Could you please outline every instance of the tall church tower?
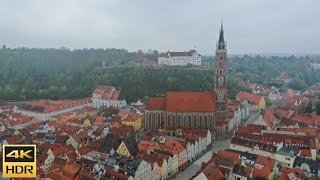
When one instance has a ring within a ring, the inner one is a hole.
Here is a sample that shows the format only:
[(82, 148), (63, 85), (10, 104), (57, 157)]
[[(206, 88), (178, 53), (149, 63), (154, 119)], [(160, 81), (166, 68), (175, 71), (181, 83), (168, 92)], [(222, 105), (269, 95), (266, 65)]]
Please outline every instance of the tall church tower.
[(227, 105), (227, 98), (228, 100), (227, 93), (226, 75), (227, 69), (227, 53), (226, 44), (224, 40), (223, 22), (222, 24), (221, 22), (221, 28), (219, 38), (217, 45), (215, 60), (215, 77), (214, 88), (216, 95), (216, 106), (217, 112), (216, 110), (217, 116), (217, 121), (225, 121), (226, 119)]

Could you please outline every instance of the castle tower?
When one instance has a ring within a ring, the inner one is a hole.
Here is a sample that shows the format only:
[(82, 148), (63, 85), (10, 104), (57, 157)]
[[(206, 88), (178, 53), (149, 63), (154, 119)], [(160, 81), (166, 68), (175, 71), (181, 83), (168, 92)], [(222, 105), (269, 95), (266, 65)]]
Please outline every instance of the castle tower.
[(217, 117), (217, 121), (223, 121), (223, 123), (226, 119), (227, 105), (227, 98), (228, 100), (227, 93), (226, 75), (227, 69), (227, 53), (226, 44), (224, 40), (223, 22), (222, 24), (221, 22), (221, 28), (219, 38), (216, 49), (215, 64), (215, 77), (214, 88), (216, 95), (216, 100)]

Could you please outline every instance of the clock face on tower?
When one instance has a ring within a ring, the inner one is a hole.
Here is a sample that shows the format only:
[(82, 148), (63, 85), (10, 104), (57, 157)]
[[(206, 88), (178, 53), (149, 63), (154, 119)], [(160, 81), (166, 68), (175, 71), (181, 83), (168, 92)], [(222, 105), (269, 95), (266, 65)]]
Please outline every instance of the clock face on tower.
[(218, 82), (223, 83), (224, 82), (224, 78), (223, 77), (219, 77), (218, 80)]

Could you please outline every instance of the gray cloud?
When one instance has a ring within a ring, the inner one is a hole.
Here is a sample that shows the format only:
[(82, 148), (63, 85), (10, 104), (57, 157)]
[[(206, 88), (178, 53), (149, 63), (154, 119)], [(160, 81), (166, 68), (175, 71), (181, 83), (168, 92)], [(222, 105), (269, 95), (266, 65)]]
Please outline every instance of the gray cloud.
[(131, 50), (145, 49), (172, 50), (187, 50), (196, 46), (199, 52), (205, 54), (214, 52), (220, 26), (221, 17), (224, 17), (225, 36), (228, 43), (229, 52), (234, 53), (320, 53), (320, 31), (319, 14), (320, 0), (307, 0), (303, 1), (293, 0), (229, 0), (225, 1), (209, 0), (192, 1), (188, 0), (164, 0), (160, 1), (140, 0), (112, 0), (108, 1), (100, 0), (57, 0), (53, 1), (39, 0), (20, 1), (16, 0), (7, 1), (1, 1), (0, 8), (0, 43), (5, 44), (9, 47), (59, 47), (64, 46), (72, 48), (125, 48)]

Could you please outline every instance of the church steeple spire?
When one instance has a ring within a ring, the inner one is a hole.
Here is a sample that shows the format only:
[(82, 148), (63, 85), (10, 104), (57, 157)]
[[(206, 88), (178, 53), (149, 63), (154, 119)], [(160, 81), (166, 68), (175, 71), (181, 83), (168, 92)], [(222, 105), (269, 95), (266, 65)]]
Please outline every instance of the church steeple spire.
[(221, 27), (220, 31), (219, 40), (217, 45), (217, 49), (225, 49), (224, 33), (223, 26), (223, 18), (221, 22)]

